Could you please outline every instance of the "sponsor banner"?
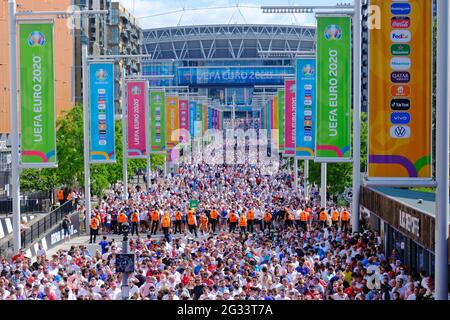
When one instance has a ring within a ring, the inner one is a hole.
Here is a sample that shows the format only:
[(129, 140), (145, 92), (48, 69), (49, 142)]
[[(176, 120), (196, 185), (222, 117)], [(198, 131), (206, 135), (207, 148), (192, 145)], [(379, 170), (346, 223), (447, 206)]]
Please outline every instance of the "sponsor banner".
[(91, 136), (90, 151), (91, 163), (114, 163), (116, 159), (115, 146), (114, 93), (114, 63), (109, 62), (105, 63), (101, 63), (91, 62), (89, 66), (90, 81), (89, 86), (90, 112), (90, 130)]
[(370, 55), (369, 78), (370, 94), (369, 98), (368, 179), (391, 181), (395, 179), (413, 183), (432, 179), (431, 109), (432, 93), (432, 35), (433, 31), (432, 0), (390, 1), (372, 0), (370, 5), (377, 5), (381, 10), (381, 23), (388, 28), (370, 30), (369, 57)]
[(147, 138), (148, 117), (147, 81), (131, 81), (127, 83), (127, 107), (128, 129), (127, 144), (128, 148), (127, 153), (127, 157), (131, 159), (146, 159), (148, 155), (147, 146)]
[(209, 114), (208, 113), (208, 109), (207, 104), (203, 104), (203, 108), (202, 112), (203, 116), (203, 133), (207, 131), (208, 129), (208, 118)]
[(56, 142), (55, 98), (54, 75), (53, 23), (19, 23), (20, 67), (20, 105), (21, 127), (21, 168), (52, 168), (57, 167)]
[(284, 124), (285, 118), (285, 93), (284, 89), (278, 91), (278, 119), (279, 139), (279, 150), (280, 152), (284, 152), (284, 128), (285, 122)]
[(194, 101), (190, 101), (189, 104), (189, 130), (191, 137), (194, 137), (195, 126), (196, 114), (196, 107), (197, 103)]
[(165, 100), (165, 93), (163, 90), (159, 91), (155, 91), (151, 90), (150, 93), (150, 115), (151, 123), (150, 127), (151, 139), (151, 153), (164, 153), (166, 150), (166, 123)]
[(351, 69), (351, 22), (349, 16), (323, 16), (317, 18), (317, 113), (315, 161), (320, 162), (348, 162), (351, 158)]
[(179, 137), (176, 132), (177, 129), (179, 129), (179, 100), (178, 96), (166, 96), (166, 135), (167, 143), (166, 141), (167, 149), (170, 156), (171, 150), (177, 145), (179, 141)]
[(211, 108), (207, 108), (207, 115), (208, 113), (207, 122), (207, 128), (208, 130), (213, 128), (213, 109)]
[(280, 75), (290, 74), (294, 77), (294, 68), (290, 66), (282, 67), (259, 66), (251, 67), (244, 67), (232, 66), (230, 67), (182, 67), (177, 69), (178, 81), (178, 85), (222, 85), (227, 84), (238, 85), (246, 85), (250, 86), (255, 85), (282, 85), (284, 82), (284, 78)]
[(316, 59), (309, 57), (307, 58), (300, 58), (296, 60), (297, 74), (297, 79), (296, 115), (296, 158), (306, 160), (314, 159), (315, 138), (316, 94)]
[(278, 118), (279, 114), (278, 95), (273, 96), (273, 109), (272, 107), (273, 115), (273, 125), (272, 140), (273, 144), (277, 150), (279, 147), (279, 120)]
[[(185, 129), (187, 133), (188, 131), (189, 133), (189, 101), (187, 100), (180, 100), (179, 103), (179, 128), (181, 129)], [(180, 142), (184, 142), (188, 140), (188, 136), (186, 138), (184, 132), (180, 137)]]
[(203, 104), (199, 103), (197, 103), (196, 112), (195, 134), (195, 137), (202, 137), (203, 133)]
[(284, 133), (284, 142), (285, 144), (284, 155), (289, 156), (295, 156), (295, 144), (296, 134), (295, 130), (296, 110), (296, 80), (291, 79), (285, 81), (285, 110)]

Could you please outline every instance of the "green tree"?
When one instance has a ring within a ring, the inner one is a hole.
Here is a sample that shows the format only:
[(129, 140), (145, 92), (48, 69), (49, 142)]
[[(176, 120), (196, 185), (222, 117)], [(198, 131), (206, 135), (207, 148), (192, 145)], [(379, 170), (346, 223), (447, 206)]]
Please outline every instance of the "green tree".
[[(55, 187), (64, 186), (71, 188), (80, 188), (84, 186), (84, 161), (83, 116), (83, 106), (77, 105), (69, 111), (64, 114), (57, 122), (57, 146), (58, 168), (54, 169), (28, 169), (23, 171), (21, 175), (21, 188), (25, 191), (52, 191)], [(91, 189), (93, 194), (101, 196), (104, 190), (112, 184), (122, 180), (123, 175), (122, 160), (122, 130), (121, 121), (116, 121), (115, 126), (116, 154), (116, 163), (112, 164), (99, 164), (91, 165)], [(131, 176), (139, 169), (144, 169), (147, 165), (146, 160), (128, 160), (128, 170)], [(152, 168), (160, 168), (164, 162), (163, 156), (159, 155), (151, 155), (151, 164)]]
[[(328, 192), (331, 194), (342, 193), (347, 188), (352, 186), (352, 163), (331, 163), (327, 165), (327, 176)], [(360, 161), (361, 168), (361, 172), (366, 172), (367, 162), (367, 128), (368, 130), (367, 121), (367, 113), (361, 113), (361, 163)], [(320, 186), (321, 174), (321, 164), (312, 162), (310, 166), (309, 179), (308, 179), (310, 183)]]

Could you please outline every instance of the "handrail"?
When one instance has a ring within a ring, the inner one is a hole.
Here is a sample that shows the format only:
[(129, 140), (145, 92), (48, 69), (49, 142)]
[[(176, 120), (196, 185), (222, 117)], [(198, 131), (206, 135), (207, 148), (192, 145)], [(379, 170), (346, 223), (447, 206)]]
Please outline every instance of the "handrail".
[[(21, 199), (20, 202), (21, 209), (21, 213), (28, 213), (47, 212), (49, 203), (49, 199)], [(0, 199), (0, 214), (6, 214), (7, 218), (12, 212), (12, 199)]]
[[(44, 234), (58, 223), (63, 220), (64, 216), (71, 213), (76, 210), (76, 205), (73, 204), (72, 201), (68, 201), (62, 205), (43, 217), (32, 220), (29, 229), (23, 230), (21, 233), (21, 247), (25, 248), (31, 244), (37, 239)], [(4, 238), (5, 241), (2, 243), (0, 239), (0, 255), (4, 255), (11, 252), (13, 245), (12, 233)]]

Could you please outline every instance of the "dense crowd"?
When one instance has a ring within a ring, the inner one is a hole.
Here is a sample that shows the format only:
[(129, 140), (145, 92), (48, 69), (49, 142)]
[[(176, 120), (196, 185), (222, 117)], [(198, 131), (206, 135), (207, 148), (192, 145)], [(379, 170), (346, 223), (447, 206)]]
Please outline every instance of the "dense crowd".
[[(339, 208), (330, 202), (328, 211), (322, 208), (313, 189), (308, 199), (299, 187), (297, 192), (293, 186), (293, 178), (285, 169), (272, 176), (263, 176), (258, 168), (250, 166), (209, 166), (203, 163), (195, 167), (181, 166), (178, 172), (165, 179), (154, 179), (150, 189), (130, 191), (125, 198), (121, 189), (108, 191), (90, 216), (92, 241), (99, 244), (98, 250), (90, 252), (86, 246), (72, 247), (49, 256), (41, 247), (34, 261), (22, 252), (9, 261), (3, 258), (0, 265), (0, 299), (16, 300), (121, 300), (122, 273), (115, 273), (116, 254), (121, 253), (121, 246), (112, 239), (111, 235), (122, 231), (121, 225), (128, 224), (132, 227), (129, 242), (131, 252), (135, 253), (135, 272), (129, 276), (129, 298), (140, 300), (417, 300), (433, 298), (433, 280), (423, 272), (417, 274), (405, 266), (395, 249), (390, 255), (384, 255), (380, 235), (369, 230), (352, 235), (349, 224), (350, 214), (347, 208)], [(189, 208), (191, 199), (199, 200), (199, 208)], [(102, 239), (95, 239), (98, 233)]]

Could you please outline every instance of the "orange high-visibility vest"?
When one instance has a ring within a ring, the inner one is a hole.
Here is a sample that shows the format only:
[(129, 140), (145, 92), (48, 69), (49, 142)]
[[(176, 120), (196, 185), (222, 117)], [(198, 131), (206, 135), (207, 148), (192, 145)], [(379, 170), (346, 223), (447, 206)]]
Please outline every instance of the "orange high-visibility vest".
[(247, 213), (247, 219), (250, 220), (254, 220), (254, 214), (253, 210), (249, 210)]
[(327, 213), (325, 211), (321, 211), (323, 212), (320, 212), (320, 221), (326, 221), (327, 219)]
[(167, 228), (170, 227), (170, 217), (169, 215), (165, 215), (162, 220), (162, 226), (163, 228)]
[(239, 226), (242, 227), (247, 227), (247, 217), (246, 219), (245, 215), (241, 215), (239, 219)]
[(132, 212), (131, 221), (133, 222), (137, 222), (139, 221), (139, 217), (137, 213), (135, 211), (133, 214)]
[(341, 216), (342, 221), (348, 221), (349, 219), (349, 215), (348, 211), (344, 210), (342, 213), (342, 218)]
[(287, 219), (291, 221), (293, 220), (293, 215), (291, 211), (292, 210), (288, 210), (288, 214)]
[(57, 194), (57, 198), (60, 202), (61, 201), (64, 199), (64, 192), (63, 190), (59, 190)]
[(308, 215), (306, 211), (302, 211), (300, 214), (300, 219), (302, 222), (306, 222), (307, 220)]
[(339, 215), (338, 211), (333, 211), (332, 214), (332, 221), (337, 222), (339, 219)]
[(229, 217), (231, 223), (237, 222), (237, 217), (235, 213), (231, 213), (230, 215), (230, 219)]
[(92, 218), (90, 223), (90, 227), (95, 230), (98, 228), (99, 224), (99, 222), (97, 218)]
[(154, 210), (153, 212), (152, 210), (151, 218), (152, 216), (152, 221), (157, 221), (159, 220), (159, 216), (158, 212)]
[(187, 213), (187, 217), (188, 225), (195, 225), (195, 220), (194, 213), (192, 211), (188, 211)]
[(271, 218), (271, 216), (269, 212), (266, 212), (264, 216), (264, 221), (266, 222), (270, 222)]
[(216, 210), (212, 210), (214, 211), (211, 211), (210, 216), (210, 218), (216, 220), (218, 216), (218, 212)]
[(181, 221), (182, 219), (182, 213), (179, 211), (178, 210), (175, 214), (176, 218), (176, 221)]
[(123, 223), (127, 221), (127, 217), (124, 213), (120, 213), (118, 217), (118, 223)]

